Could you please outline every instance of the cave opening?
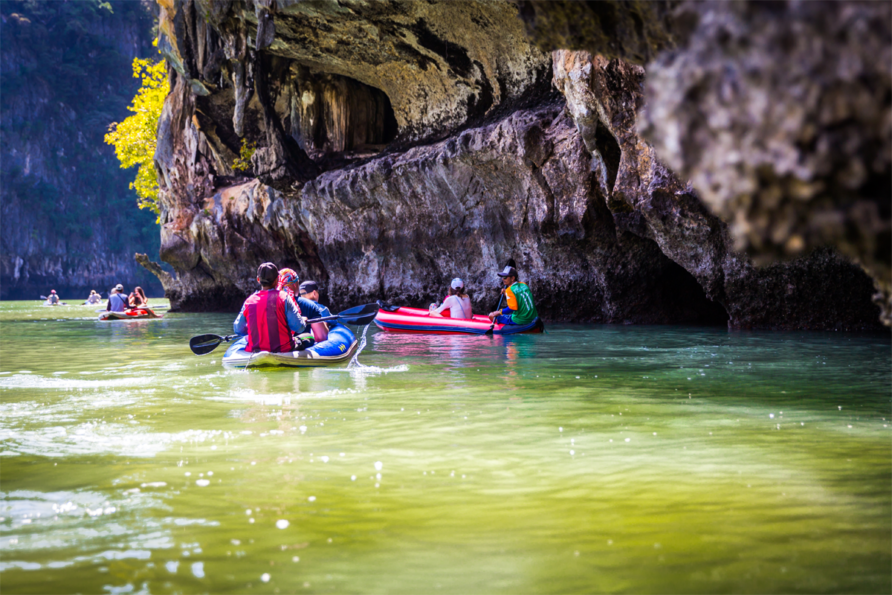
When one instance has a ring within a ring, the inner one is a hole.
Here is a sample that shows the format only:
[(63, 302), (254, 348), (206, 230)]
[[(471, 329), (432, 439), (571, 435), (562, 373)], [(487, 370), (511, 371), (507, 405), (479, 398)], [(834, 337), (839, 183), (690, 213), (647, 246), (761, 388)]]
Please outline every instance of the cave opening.
[(296, 82), (295, 102), (292, 107), (292, 135), (315, 161), (354, 157), (362, 157), (380, 152), (397, 138), (399, 127), (390, 99), (384, 91), (351, 78), (334, 74), (313, 72), (303, 69)]
[(726, 327), (730, 317), (723, 305), (708, 298), (703, 288), (693, 275), (677, 263), (664, 256), (659, 276), (655, 281), (655, 285), (658, 290), (657, 301), (662, 302), (664, 312), (671, 313), (671, 319), (665, 322), (676, 324), (688, 324), (702, 326), (719, 326)]

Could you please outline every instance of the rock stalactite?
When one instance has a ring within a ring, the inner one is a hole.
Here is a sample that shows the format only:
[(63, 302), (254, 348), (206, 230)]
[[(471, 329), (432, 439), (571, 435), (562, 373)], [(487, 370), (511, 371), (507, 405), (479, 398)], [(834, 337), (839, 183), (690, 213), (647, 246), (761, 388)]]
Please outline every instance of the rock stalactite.
[[(672, 173), (637, 129), (645, 101), (645, 62), (676, 42), (662, 23), (635, 22), (649, 10), (662, 19), (674, 5), (645, 6), (626, 15), (599, 12), (603, 21), (627, 22), (630, 38), (605, 56), (579, 51), (544, 53), (526, 37), (522, 14), (539, 11), (539, 4), (501, 2), (253, 3), (183, 0), (162, 10), (162, 44), (172, 63), (172, 87), (159, 128), (157, 166), (163, 181), (162, 256), (178, 273), (162, 279), (176, 307), (233, 310), (253, 287), (255, 265), (269, 259), (321, 281), (334, 308), (381, 298), (418, 305), (443, 295), (446, 280), (458, 275), (467, 281), (477, 311), (489, 311), (497, 301), (495, 270), (508, 258), (514, 258), (548, 319), (620, 323), (727, 324), (735, 328), (869, 328), (877, 325), (877, 310), (870, 302), (871, 280), (856, 266), (831, 250), (818, 250), (791, 261), (757, 269), (735, 246), (730, 227), (707, 208), (692, 185)], [(243, 146), (258, 147), (246, 171), (233, 166)]]

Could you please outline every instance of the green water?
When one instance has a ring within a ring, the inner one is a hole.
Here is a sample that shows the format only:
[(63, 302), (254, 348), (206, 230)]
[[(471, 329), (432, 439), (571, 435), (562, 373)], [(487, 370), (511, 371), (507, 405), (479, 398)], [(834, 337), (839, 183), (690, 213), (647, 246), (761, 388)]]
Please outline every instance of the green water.
[(222, 349), (198, 359), (188, 351), (189, 336), (229, 330), (233, 316), (169, 314), (162, 320), (99, 323), (92, 308), (43, 308), (21, 302), (1, 302), (0, 309), (0, 586), (3, 592), (167, 593), (222, 592), (293, 593), (561, 593), (594, 592), (662, 593), (889, 592), (892, 588), (892, 352), (888, 335), (749, 333), (681, 327), (551, 326), (548, 334), (503, 338), (394, 335), (370, 329), (361, 369), (230, 371), (220, 368)]

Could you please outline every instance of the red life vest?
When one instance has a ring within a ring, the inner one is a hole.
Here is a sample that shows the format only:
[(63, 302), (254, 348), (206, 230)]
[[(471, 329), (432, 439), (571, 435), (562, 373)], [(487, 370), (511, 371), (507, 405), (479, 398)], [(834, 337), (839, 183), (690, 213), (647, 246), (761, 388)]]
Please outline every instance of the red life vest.
[(246, 318), (248, 330), (248, 338), (246, 350), (250, 352), (266, 351), (271, 352), (289, 352), (295, 350), (292, 334), (287, 322), (285, 306), (287, 294), (283, 291), (272, 289), (260, 291), (252, 295), (246, 300), (244, 312)]

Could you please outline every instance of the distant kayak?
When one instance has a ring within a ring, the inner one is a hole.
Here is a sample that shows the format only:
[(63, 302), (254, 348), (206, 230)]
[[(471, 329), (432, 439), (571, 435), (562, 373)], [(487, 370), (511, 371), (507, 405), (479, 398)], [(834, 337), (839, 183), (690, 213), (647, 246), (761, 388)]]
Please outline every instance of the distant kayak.
[(102, 321), (123, 320), (163, 318), (163, 315), (159, 315), (150, 309), (132, 309), (124, 312), (103, 312), (98, 315), (98, 320)]
[[(430, 316), (428, 310), (416, 308), (401, 307), (392, 312), (380, 309), (375, 319), (376, 326), (386, 331), (410, 333), (443, 334), (485, 334), (490, 328), (492, 324), (488, 317), (483, 315), (476, 315), (471, 319), (455, 319), (447, 317), (436, 317)], [(538, 318), (527, 325), (508, 325), (496, 324), (493, 328), (493, 335), (506, 335), (526, 333), (542, 333), (545, 325)]]
[(343, 326), (335, 326), (329, 332), (327, 340), (316, 344), (304, 350), (280, 353), (264, 352), (248, 352), (244, 349), (247, 345), (247, 337), (242, 337), (231, 345), (227, 350), (222, 360), (223, 366), (240, 368), (249, 367), (316, 367), (336, 365), (348, 361), (356, 353), (358, 342), (354, 334), (347, 328)]

